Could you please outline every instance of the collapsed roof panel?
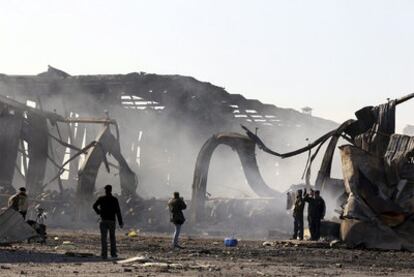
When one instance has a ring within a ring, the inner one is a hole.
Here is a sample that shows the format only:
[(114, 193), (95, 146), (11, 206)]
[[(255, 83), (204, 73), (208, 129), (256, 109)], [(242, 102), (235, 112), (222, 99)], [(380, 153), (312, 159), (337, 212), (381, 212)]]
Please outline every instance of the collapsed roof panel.
[(21, 214), (17, 212), (12, 209), (8, 209), (0, 214), (0, 243), (10, 243), (23, 241), (27, 239), (35, 237), (38, 235), (34, 229), (29, 225), (25, 222)]

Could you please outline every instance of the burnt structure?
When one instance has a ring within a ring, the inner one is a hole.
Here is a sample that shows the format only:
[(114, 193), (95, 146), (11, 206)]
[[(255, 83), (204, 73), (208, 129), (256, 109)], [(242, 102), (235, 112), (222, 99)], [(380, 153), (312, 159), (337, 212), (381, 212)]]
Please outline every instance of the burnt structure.
[(282, 199), (282, 194), (279, 192), (271, 188), (266, 184), (261, 175), (257, 163), (255, 150), (257, 145), (247, 136), (236, 133), (220, 133), (214, 135), (208, 139), (201, 149), (196, 162), (192, 187), (192, 205), (191, 209), (192, 215), (192, 220), (197, 221), (204, 217), (203, 212), (205, 208), (205, 204), (207, 192), (207, 180), (210, 162), (212, 156), (214, 152), (219, 145), (227, 145), (237, 152), (241, 162), (242, 167), (248, 183), (251, 188), (258, 196), (265, 197), (272, 197)]
[[(309, 169), (322, 144), (329, 140), (329, 144), (326, 150), (315, 184), (316, 189), (320, 189), (325, 195), (330, 194), (336, 196), (341, 200), (340, 229), (341, 238), (350, 246), (365, 246), (369, 248), (392, 249), (398, 250), (403, 249), (414, 251), (414, 223), (413, 218), (414, 206), (413, 202), (414, 196), (414, 138), (406, 135), (395, 134), (395, 113), (397, 105), (414, 98), (414, 94), (410, 94), (399, 99), (389, 101), (378, 106), (370, 106), (362, 108), (355, 113), (357, 120), (352, 119), (345, 122), (336, 129), (329, 132), (306, 147), (287, 153), (279, 153), (269, 149), (258, 136), (245, 128), (249, 137), (257, 143), (259, 147), (266, 152), (279, 157), (286, 158), (302, 153), (314, 147), (318, 147), (309, 162)], [(341, 156), (343, 179), (332, 179), (330, 173), (333, 155), (340, 136), (350, 143), (339, 147)]]
[[(204, 142), (214, 133), (240, 131), (241, 122), (251, 128), (259, 127), (259, 133), (274, 145), (285, 151), (293, 149), (305, 144), (305, 138), (312, 134), (311, 139), (336, 126), (334, 122), (318, 118), (289, 109), (284, 109), (255, 100), (249, 100), (238, 94), (230, 94), (223, 88), (188, 77), (173, 75), (159, 75), (140, 72), (121, 75), (97, 75), (73, 76), (50, 66), (47, 71), (34, 76), (18, 76), (0, 75), (0, 95), (24, 104), (31, 105), (34, 110), (51, 111), (50, 115), (59, 114), (64, 118), (106, 118), (105, 110), (118, 123), (120, 144), (124, 160), (116, 158), (121, 166), (128, 164), (131, 171), (136, 173), (139, 180), (138, 193), (147, 197), (168, 195), (174, 190), (181, 190), (185, 196), (190, 194), (192, 173), (198, 152)], [(28, 167), (28, 172), (7, 177), (8, 186), (13, 179), (14, 187), (26, 181), (21, 177), (30, 174), (30, 167), (39, 172), (45, 167), (45, 176), (38, 176), (33, 181), (44, 184), (56, 175), (54, 166), (44, 155), (47, 144), (40, 136), (47, 137), (43, 130), (47, 127), (36, 117), (26, 119), (37, 122), (36, 132), (29, 134), (21, 142), (11, 139), (8, 143), (21, 150), (12, 159), (22, 160), (28, 150), (26, 144), (32, 140), (39, 142), (32, 154), (39, 162), (31, 161), (34, 165)], [(85, 155), (75, 156), (78, 151), (69, 147), (60, 147), (54, 159), (59, 165), (71, 160), (65, 166), (65, 173), (47, 185), (51, 188), (73, 188), (87, 176), (77, 175)], [(103, 125), (90, 124), (72, 121), (60, 129), (60, 135), (55, 130), (52, 135), (71, 145), (76, 145), (80, 148), (86, 147), (89, 142), (96, 141)], [(274, 186), (279, 183), (287, 185), (298, 180), (298, 176), (288, 174), (291, 165), (299, 162), (295, 161), (280, 162), (278, 170), (281, 174), (274, 177), (275, 163), (260, 165), (265, 178), (271, 176)], [(0, 147), (10, 147), (4, 142), (9, 138), (2, 136)], [(23, 161), (16, 167), (23, 172), (26, 166)], [(99, 182), (112, 176), (100, 177), (99, 173), (97, 177)], [(12, 133), (18, 130), (9, 129), (10, 138), (15, 138)], [(56, 149), (57, 142), (53, 140), (51, 148)], [(92, 149), (91, 155), (103, 155)], [(109, 166), (115, 162), (112, 158), (108, 157)], [(117, 138), (117, 130), (113, 129), (111, 133)], [(113, 181), (115, 187), (119, 181), (117, 176)], [(15, 167), (14, 162), (3, 166)], [(99, 168), (99, 164), (90, 165), (95, 169)]]
[[(57, 114), (30, 107), (7, 97), (0, 96), (0, 104), (1, 110), (0, 123), (4, 130), (1, 143), (0, 154), (6, 160), (0, 165), (1, 187), (3, 193), (10, 193), (14, 191), (13, 182), (14, 175), (17, 171), (24, 180), (26, 186), (35, 199), (42, 193), (46, 187), (56, 180), (61, 193), (63, 194), (63, 189), (61, 177), (65, 170), (65, 166), (82, 154), (86, 156), (78, 171), (77, 194), (78, 204), (86, 204), (92, 200), (95, 189), (96, 178), (100, 166), (104, 163), (109, 173), (110, 170), (106, 155), (111, 154), (118, 162), (118, 166), (114, 165), (119, 171), (121, 189), (124, 196), (136, 198), (137, 178), (121, 154), (118, 131), (116, 137), (110, 132), (110, 125), (114, 125), (117, 131), (117, 122), (107, 118), (100, 119), (82, 118), (65, 118)], [(70, 134), (75, 127), (69, 125), (74, 123), (95, 124), (102, 125), (102, 130), (95, 139), (82, 149), (71, 143), (71, 137), (62, 135), (61, 128), (66, 127)], [(52, 164), (56, 175), (49, 181), (45, 180), (48, 161)], [(64, 148), (72, 149), (74, 153), (66, 161), (61, 158)], [(19, 169), (18, 162), (22, 163), (23, 170)], [(20, 159), (17, 158), (20, 153)]]

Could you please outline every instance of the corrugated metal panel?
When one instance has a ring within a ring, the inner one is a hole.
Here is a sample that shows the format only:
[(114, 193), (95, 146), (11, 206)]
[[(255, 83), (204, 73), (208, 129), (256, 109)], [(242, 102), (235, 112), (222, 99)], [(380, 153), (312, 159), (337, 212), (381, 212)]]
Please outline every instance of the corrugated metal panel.
[(25, 222), (23, 218), (19, 213), (12, 209), (8, 209), (0, 215), (0, 243), (8, 243), (21, 241), (37, 236), (36, 231), (29, 225)]

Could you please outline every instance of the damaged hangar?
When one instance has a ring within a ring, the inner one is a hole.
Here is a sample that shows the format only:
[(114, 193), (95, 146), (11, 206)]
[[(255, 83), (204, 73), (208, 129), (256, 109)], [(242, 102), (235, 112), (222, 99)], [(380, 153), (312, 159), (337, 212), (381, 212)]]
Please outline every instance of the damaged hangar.
[[(43, 111), (49, 116), (60, 116), (64, 119), (59, 123), (62, 127), (57, 132), (41, 136), (36, 130), (26, 137), (20, 135), (22, 128), (9, 129), (8, 138), (15, 138), (16, 153), (11, 154), (8, 148), (0, 147), (0, 154), (6, 162), (0, 174), (2, 193), (8, 193), (11, 187), (16, 187), (30, 182), (25, 176), (29, 176), (31, 171), (45, 171), (44, 176), (36, 174), (39, 184), (37, 194), (48, 188), (59, 190), (75, 189), (81, 178), (77, 173), (85, 161), (85, 155), (76, 155), (80, 150), (96, 140), (106, 124), (113, 121), (118, 124), (108, 124), (112, 134), (119, 139), (124, 162), (109, 160), (103, 164), (115, 168), (115, 173), (96, 179), (112, 182), (116, 185), (120, 182), (118, 175), (123, 164), (138, 176), (138, 194), (146, 197), (167, 196), (174, 190), (179, 190), (188, 196), (191, 192), (192, 176), (197, 155), (204, 142), (214, 134), (225, 131), (240, 132), (240, 123), (253, 128), (258, 127), (261, 136), (282, 151), (288, 151), (304, 145), (307, 137), (312, 139), (336, 127), (336, 123), (290, 109), (284, 109), (245, 98), (238, 94), (230, 94), (223, 88), (185, 76), (148, 74), (143, 72), (120, 75), (95, 75), (73, 76), (49, 66), (48, 70), (35, 76), (0, 75), (0, 94), (3, 100), (26, 104), (30, 109)], [(297, 173), (289, 174), (292, 164), (304, 164), (304, 156), (274, 164), (260, 164), (260, 168), (266, 180), (271, 180), (271, 186), (276, 190), (281, 183), (286, 187), (300, 178)], [(30, 154), (29, 140), (40, 143), (48, 157), (48, 161), (42, 164), (45, 168), (40, 168), (38, 163), (30, 163)], [(55, 178), (57, 166), (67, 163), (59, 178)], [(0, 122), (5, 129), (8, 125), (7, 118), (3, 113)], [(43, 121), (39, 124), (34, 124), (40, 128), (47, 127)], [(35, 120), (37, 117), (28, 117), (25, 121)], [(60, 145), (53, 137), (61, 137)], [(46, 141), (50, 141), (52, 146), (48, 148)], [(77, 145), (78, 149), (70, 148)]]

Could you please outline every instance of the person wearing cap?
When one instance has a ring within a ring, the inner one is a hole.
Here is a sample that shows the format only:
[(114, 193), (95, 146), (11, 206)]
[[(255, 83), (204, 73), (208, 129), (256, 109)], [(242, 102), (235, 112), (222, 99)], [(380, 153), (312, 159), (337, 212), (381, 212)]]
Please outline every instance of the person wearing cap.
[(107, 259), (107, 237), (109, 231), (110, 245), (110, 252), (113, 259), (117, 257), (116, 241), (115, 232), (116, 226), (116, 222), (115, 217), (117, 217), (120, 228), (123, 228), (123, 222), (120, 208), (119, 203), (117, 198), (112, 195), (112, 185), (107, 185), (104, 187), (105, 191), (105, 195), (98, 198), (96, 202), (93, 204), (93, 208), (97, 214), (101, 217), (100, 227), (101, 237), (101, 255), (102, 259)]
[[(292, 239), (297, 239), (299, 235), (299, 240), (303, 240), (304, 229), (303, 218), (303, 214), (305, 203), (305, 202), (302, 196), (302, 191), (303, 190), (299, 189), (296, 194), (296, 198), (293, 211), (294, 223), (294, 233)], [(306, 189), (305, 192), (306, 194)]]
[(28, 208), (28, 202), (26, 190), (24, 187), (20, 187), (18, 192), (10, 197), (8, 201), (8, 207), (18, 212), (22, 215), (25, 220)]
[(185, 218), (183, 213), (182, 211), (187, 207), (182, 197), (181, 198), (179, 192), (174, 192), (173, 197), (173, 198), (169, 200), (168, 205), (170, 213), (170, 221), (174, 224), (175, 228), (175, 231), (173, 236), (172, 245), (173, 248), (183, 248), (178, 244), (178, 240), (181, 229), (182, 224), (185, 222)]

